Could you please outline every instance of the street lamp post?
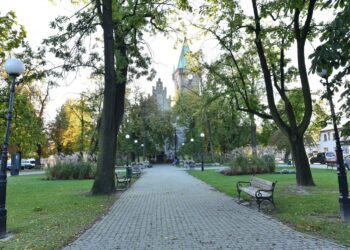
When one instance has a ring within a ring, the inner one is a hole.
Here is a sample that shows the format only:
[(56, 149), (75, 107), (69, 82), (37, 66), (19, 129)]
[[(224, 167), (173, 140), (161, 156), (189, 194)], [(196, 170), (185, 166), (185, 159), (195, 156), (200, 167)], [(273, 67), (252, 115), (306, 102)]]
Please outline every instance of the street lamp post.
[(194, 139), (192, 138), (190, 139), (192, 146), (192, 159), (194, 162)]
[(343, 153), (340, 142), (339, 132), (338, 131), (336, 118), (332, 96), (332, 92), (328, 80), (329, 75), (326, 69), (322, 69), (322, 71), (316, 73), (320, 76), (325, 79), (326, 88), (327, 92), (327, 98), (329, 102), (334, 130), (334, 135), (336, 143), (336, 153), (338, 165), (337, 172), (338, 177), (339, 193), (340, 193), (339, 197), (340, 209), (341, 217), (344, 222), (350, 222), (350, 203), (348, 187), (347, 176), (344, 164)]
[(129, 151), (128, 153), (129, 142), (128, 142), (130, 138), (130, 135), (128, 134), (125, 135), (126, 143), (126, 166), (128, 167), (129, 166), (128, 155)]
[(201, 133), (200, 136), (202, 140), (202, 145), (201, 160), (201, 171), (204, 171), (204, 140), (205, 134), (203, 133)]
[(174, 123), (173, 122), (174, 132), (174, 160), (178, 159), (177, 158), (177, 123), (179, 119), (179, 117), (177, 116)]
[(5, 63), (4, 67), (6, 72), (11, 76), (12, 80), (10, 87), (9, 106), (8, 105), (7, 120), (5, 134), (5, 138), (2, 150), (1, 160), (0, 183), (0, 239), (6, 237), (7, 223), (6, 197), (7, 173), (6, 174), (7, 169), (7, 161), (8, 145), (10, 133), (10, 129), (12, 118), (12, 114), (15, 92), (16, 82), (16, 78), (23, 73), (25, 68), (23, 63), (20, 60), (12, 58), (14, 59), (8, 59)]
[(176, 127), (175, 125), (174, 134), (174, 158), (176, 161), (177, 155), (177, 134)]
[(141, 144), (142, 152), (143, 159), (141, 160), (145, 161), (145, 151), (144, 144)]
[(135, 147), (135, 153), (134, 151), (135, 155), (135, 164), (138, 160), (138, 151), (137, 146), (138, 140), (136, 138), (134, 141), (135, 145), (134, 149)]
[(185, 157), (184, 148), (183, 148), (185, 144), (183, 141), (181, 145), (182, 145), (182, 157), (184, 161), (185, 159)]

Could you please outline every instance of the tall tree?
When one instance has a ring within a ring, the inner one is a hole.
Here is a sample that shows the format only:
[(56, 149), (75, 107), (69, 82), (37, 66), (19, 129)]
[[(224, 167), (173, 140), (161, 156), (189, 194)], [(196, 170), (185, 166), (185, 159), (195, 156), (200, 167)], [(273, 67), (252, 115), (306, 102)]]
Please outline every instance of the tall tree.
[[(241, 1), (210, 1), (202, 7), (202, 12), (211, 16), (214, 20), (211, 26), (202, 27), (212, 33), (223, 49), (229, 52), (231, 56), (241, 81), (245, 80), (241, 75), (241, 68), (234, 62), (237, 55), (244, 54), (245, 48), (252, 48), (246, 44), (254, 45), (254, 53), (258, 57), (264, 82), (268, 105), (270, 114), (278, 127), (288, 138), (291, 144), (297, 172), (296, 179), (298, 185), (307, 186), (314, 184), (303, 140), (304, 134), (310, 122), (312, 111), (312, 102), (305, 61), (305, 44), (307, 39), (312, 38), (312, 23), (316, 0), (302, 1), (284, 1), (280, 0), (270, 1), (263, 1), (251, 0), (252, 15), (240, 9)], [(295, 81), (298, 74), (303, 95), (302, 100), (305, 109), (300, 123), (297, 122), (295, 111), (288, 97), (288, 83)], [(293, 67), (290, 59), (286, 55), (286, 51), (292, 48), (292, 44), (296, 44), (297, 68)], [(276, 92), (284, 103), (284, 110), (287, 115), (287, 121), (283, 120), (277, 107), (276, 98)], [(245, 61), (246, 66), (250, 63)]]
[[(133, 152), (140, 151), (140, 144), (144, 144), (143, 152), (147, 157), (157, 155), (163, 152), (165, 147), (169, 146), (169, 142), (173, 141), (173, 130), (171, 122), (171, 113), (168, 111), (161, 111), (155, 98), (152, 96), (147, 97), (142, 93), (136, 90), (137, 91), (133, 91), (134, 100), (127, 100), (125, 118), (123, 122), (120, 135), (118, 139), (122, 142), (121, 149), (125, 152), (127, 148), (132, 148), (129, 144), (133, 144)], [(126, 142), (124, 139), (126, 134), (129, 134), (131, 138), (131, 142)], [(138, 144), (133, 143), (134, 139), (138, 140)]]
[[(99, 152), (97, 166), (97, 171), (94, 183), (92, 189), (92, 194), (107, 194), (113, 192), (115, 189), (115, 181), (114, 177), (116, 152), (116, 140), (118, 128), (118, 115), (117, 99), (124, 96), (125, 92), (120, 93), (117, 89), (122, 84), (116, 84), (116, 80), (117, 78), (115, 70), (115, 43), (113, 31), (114, 27), (113, 22), (113, 5), (111, 0), (102, 0), (102, 7), (99, 0), (97, 2), (96, 7), (102, 22), (104, 41), (104, 80), (105, 82), (103, 108), (101, 118), (101, 124), (99, 134)], [(120, 101), (124, 103), (123, 97)]]
[[(103, 107), (99, 132), (99, 153), (96, 178), (92, 190), (92, 194), (107, 194), (114, 191), (114, 170), (116, 151), (116, 139), (124, 114), (125, 88), (128, 81), (145, 75), (154, 76), (154, 71), (149, 69), (151, 63), (150, 58), (144, 51), (143, 34), (146, 32), (165, 31), (167, 26), (166, 15), (173, 10), (175, 2), (180, 2), (180, 7), (186, 6), (186, 1), (162, 1), (148, 0), (126, 1), (104, 1), (96, 0), (89, 3), (75, 15), (76, 20), (73, 24), (70, 17), (58, 17), (51, 27), (57, 28), (61, 33), (46, 40), (45, 43), (51, 45), (49, 50), (64, 61), (63, 70), (73, 70), (80, 66), (84, 66), (92, 69), (94, 74), (105, 73), (105, 85)], [(94, 34), (101, 23), (104, 31), (104, 46), (105, 62), (104, 69), (101, 68), (100, 57), (97, 53), (85, 47), (84, 39)], [(112, 70), (111, 64), (113, 55), (114, 65)]]
[[(206, 117), (207, 115), (211, 122), (210, 128), (211, 128), (212, 151), (219, 154), (226, 153), (233, 149), (233, 148), (247, 145), (249, 141), (249, 134), (248, 130), (247, 117), (243, 114), (235, 109), (231, 99), (226, 97), (225, 95), (219, 95), (211, 89), (201, 96), (194, 92), (185, 92), (180, 95), (175, 105), (174, 109), (179, 118), (178, 123), (187, 128), (186, 133), (186, 141), (188, 145), (191, 137), (198, 141), (199, 134), (203, 132), (207, 135), (209, 134), (208, 128), (205, 123)], [(192, 147), (187, 145), (186, 148), (187, 153), (192, 151)], [(201, 145), (195, 143), (196, 148), (200, 146)], [(201, 98), (208, 101), (206, 102), (202, 102)], [(204, 104), (206, 106), (206, 110), (202, 108)], [(202, 114), (207, 111), (206, 115)]]
[[(208, 86), (216, 95), (211, 98), (220, 98), (223, 96), (228, 96), (232, 99), (234, 107), (236, 110), (248, 113), (250, 122), (251, 134), (251, 146), (253, 155), (257, 154), (256, 148), (257, 146), (255, 115), (265, 119), (272, 119), (271, 115), (265, 112), (267, 106), (263, 103), (261, 87), (262, 86), (259, 68), (251, 52), (245, 54), (240, 57), (236, 57), (228, 51), (222, 55), (215, 61), (209, 64), (204, 63), (203, 65), (208, 71)], [(246, 63), (249, 62), (249, 68)]]
[(65, 150), (64, 139), (64, 133), (67, 129), (69, 124), (68, 123), (68, 115), (67, 113), (64, 105), (62, 105), (60, 109), (59, 109), (54, 121), (49, 124), (49, 131), (50, 139), (54, 142), (55, 146), (55, 153), (60, 154), (68, 150)]

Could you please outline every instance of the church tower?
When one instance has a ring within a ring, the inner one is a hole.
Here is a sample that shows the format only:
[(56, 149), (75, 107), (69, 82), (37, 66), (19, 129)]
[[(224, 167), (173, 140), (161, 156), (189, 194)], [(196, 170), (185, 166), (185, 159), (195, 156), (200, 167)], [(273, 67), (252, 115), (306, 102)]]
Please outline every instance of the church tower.
[(198, 91), (199, 91), (199, 77), (188, 69), (188, 63), (186, 58), (186, 54), (191, 51), (190, 50), (187, 41), (186, 37), (184, 40), (177, 66), (172, 76), (173, 80), (175, 84), (175, 91), (178, 93), (185, 92), (189, 90)]
[(171, 108), (171, 101), (170, 97), (167, 97), (167, 88), (165, 87), (163, 87), (163, 83), (160, 78), (159, 78), (157, 82), (156, 83), (156, 87), (153, 87), (152, 90), (152, 97), (155, 98), (155, 99), (160, 110), (164, 112), (165, 111), (169, 111)]

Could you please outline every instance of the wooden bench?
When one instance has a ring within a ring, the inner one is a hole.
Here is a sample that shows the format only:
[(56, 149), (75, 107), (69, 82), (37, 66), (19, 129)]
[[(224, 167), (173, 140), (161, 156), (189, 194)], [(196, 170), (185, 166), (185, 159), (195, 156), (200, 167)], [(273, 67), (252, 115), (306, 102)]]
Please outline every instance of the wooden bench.
[[(334, 168), (332, 167), (338, 168), (339, 166), (338, 162), (336, 161), (326, 161), (327, 169), (330, 167), (332, 169)], [(346, 165), (345, 158), (343, 158), (344, 160), (344, 167), (348, 170), (350, 170), (350, 167), (348, 165), (347, 163)]]
[(132, 166), (132, 174), (138, 176), (136, 177), (140, 177), (142, 171), (141, 170), (141, 166), (139, 165), (136, 165)]
[(152, 168), (152, 164), (148, 161), (144, 161), (143, 164), (142, 162), (143, 168)]
[(259, 178), (252, 176), (249, 182), (240, 181), (236, 184), (238, 195), (239, 201), (241, 192), (243, 192), (247, 194), (256, 199), (256, 201), (258, 205), (258, 209), (260, 212), (260, 204), (265, 200), (266, 200), (270, 201), (273, 205), (275, 208), (275, 205), (273, 197), (275, 186), (277, 182), (272, 182)]
[(326, 161), (327, 169), (330, 167), (332, 170), (334, 166), (336, 169), (338, 167), (338, 163), (335, 161)]
[(128, 188), (130, 184), (131, 180), (132, 179), (126, 176), (119, 176), (117, 172), (115, 173), (116, 179), (116, 188), (118, 188), (118, 186), (123, 186), (124, 188)]
[(184, 167), (187, 168), (193, 169), (195, 166), (195, 162), (191, 160), (186, 161), (184, 163)]

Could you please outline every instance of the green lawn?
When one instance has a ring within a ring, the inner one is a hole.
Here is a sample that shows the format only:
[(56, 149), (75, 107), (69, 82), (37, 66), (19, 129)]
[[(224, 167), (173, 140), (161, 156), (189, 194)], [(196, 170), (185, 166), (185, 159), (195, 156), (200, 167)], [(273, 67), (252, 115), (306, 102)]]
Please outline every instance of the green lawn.
[[(295, 174), (261, 174), (256, 176), (272, 181), (278, 180), (276, 187), (274, 196), (277, 209), (271, 211), (263, 210), (277, 219), (295, 228), (296, 230), (313, 234), (326, 238), (334, 240), (345, 245), (350, 246), (350, 224), (345, 224), (341, 223), (339, 215), (339, 209), (338, 194), (339, 196), (337, 177), (336, 171), (328, 170), (313, 169), (312, 172), (314, 180), (316, 183), (316, 187), (297, 188), (295, 178)], [(213, 170), (203, 171), (190, 171), (190, 174), (200, 179), (214, 187), (218, 190), (225, 193), (230, 196), (237, 196), (236, 185), (236, 181), (248, 181), (251, 176), (225, 176)], [(243, 197), (248, 199), (248, 197), (243, 195)]]
[(0, 242), (0, 249), (58, 249), (70, 242), (83, 231), (87, 228), (100, 216), (107, 211), (116, 198), (116, 195), (108, 196), (92, 196), (88, 194), (92, 185), (92, 180), (75, 180), (53, 181), (46, 181), (44, 175), (33, 175), (31, 176), (20, 176), (8, 178), (7, 193), (7, 212), (8, 210), (7, 225), (8, 231), (13, 232), (14, 236), (10, 241), (4, 242)]

